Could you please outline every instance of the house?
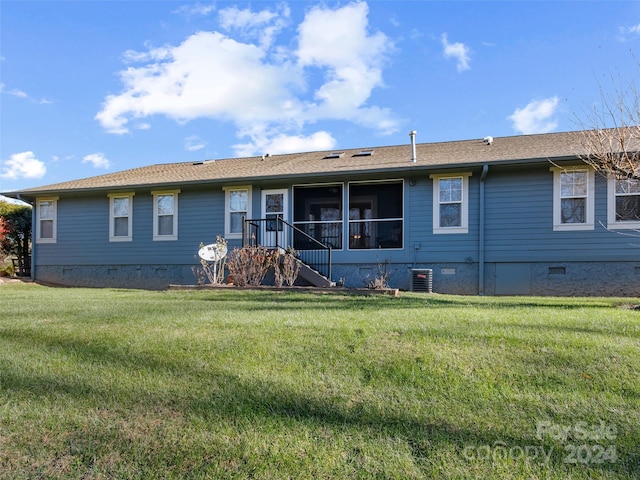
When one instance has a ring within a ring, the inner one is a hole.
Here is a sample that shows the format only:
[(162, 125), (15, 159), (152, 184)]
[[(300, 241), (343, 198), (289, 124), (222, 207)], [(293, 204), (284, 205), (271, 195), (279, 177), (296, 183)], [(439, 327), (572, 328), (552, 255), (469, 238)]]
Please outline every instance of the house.
[(65, 285), (163, 288), (170, 284), (193, 284), (199, 244), (213, 243), (219, 234), (228, 241), (230, 249), (260, 235), (256, 243), (286, 245), (305, 251), (311, 241), (330, 248), (330, 280), (358, 287), (385, 270), (390, 286), (410, 290), (428, 275), (436, 293), (513, 295), (640, 295), (640, 239), (633, 239), (634, 229), (640, 228), (640, 185), (636, 182), (603, 178), (580, 160), (581, 148), (576, 132), (572, 132), (415, 144), (415, 132), (405, 145), (154, 165), (4, 194), (34, 204), (32, 276), (39, 281)]

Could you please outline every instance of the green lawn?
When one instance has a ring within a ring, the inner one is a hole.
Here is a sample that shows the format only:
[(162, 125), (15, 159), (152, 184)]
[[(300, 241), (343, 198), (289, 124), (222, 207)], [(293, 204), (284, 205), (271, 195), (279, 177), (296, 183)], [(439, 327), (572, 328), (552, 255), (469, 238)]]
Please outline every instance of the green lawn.
[(289, 478), (293, 479), (394, 478), (542, 478), (547, 479), (640, 478), (640, 312), (627, 308), (638, 299), (486, 298), (402, 293), (401, 297), (371, 297), (254, 290), (167, 291), (163, 292), (104, 289), (58, 289), (20, 283), (0, 285), (0, 478)]

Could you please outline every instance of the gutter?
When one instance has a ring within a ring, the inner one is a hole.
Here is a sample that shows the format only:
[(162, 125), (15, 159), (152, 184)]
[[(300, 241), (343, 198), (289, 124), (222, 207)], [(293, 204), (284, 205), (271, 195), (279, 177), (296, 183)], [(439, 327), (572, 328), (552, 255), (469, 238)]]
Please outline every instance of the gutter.
[(487, 175), (489, 167), (489, 164), (484, 164), (480, 178), (479, 219), (479, 261), (478, 259), (479, 266), (478, 293), (481, 297), (485, 295), (484, 288), (485, 278), (485, 179)]

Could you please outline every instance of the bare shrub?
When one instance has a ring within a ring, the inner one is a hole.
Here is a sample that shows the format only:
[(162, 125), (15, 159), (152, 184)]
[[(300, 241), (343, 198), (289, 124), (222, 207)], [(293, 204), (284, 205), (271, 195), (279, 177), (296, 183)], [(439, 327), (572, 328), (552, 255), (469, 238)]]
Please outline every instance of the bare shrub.
[(235, 285), (242, 286), (256, 286), (260, 285), (269, 269), (274, 263), (274, 252), (269, 251), (267, 248), (259, 246), (246, 246), (241, 248), (235, 248), (229, 256), (227, 263), (227, 267)]
[(377, 290), (385, 289), (389, 287), (388, 283), (388, 279), (390, 275), (388, 268), (390, 261), (386, 260), (378, 263), (377, 268), (377, 272), (372, 275), (367, 275), (365, 278), (365, 282), (366, 288)]
[[(205, 284), (205, 278), (212, 284), (220, 284), (224, 282), (226, 258), (227, 246), (227, 241), (222, 237), (218, 235), (216, 238), (216, 247), (218, 252), (224, 252), (216, 261), (208, 261), (202, 258), (199, 258), (200, 267), (192, 266), (192, 271), (199, 285)], [(200, 248), (206, 246), (202, 243), (200, 243)]]
[(276, 252), (273, 259), (274, 273), (274, 281), (276, 286), (280, 287), (284, 285), (293, 286), (299, 274), (301, 263), (299, 259), (296, 257), (294, 249), (290, 249), (286, 252), (282, 253)]

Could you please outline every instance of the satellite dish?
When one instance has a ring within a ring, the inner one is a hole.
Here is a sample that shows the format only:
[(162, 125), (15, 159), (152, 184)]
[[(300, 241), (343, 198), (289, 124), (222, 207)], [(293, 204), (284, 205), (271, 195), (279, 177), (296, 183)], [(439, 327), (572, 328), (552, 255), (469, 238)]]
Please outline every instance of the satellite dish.
[(223, 245), (215, 244), (206, 245), (199, 249), (198, 254), (200, 258), (207, 261), (216, 262), (222, 260), (226, 256), (227, 252), (227, 247)]

